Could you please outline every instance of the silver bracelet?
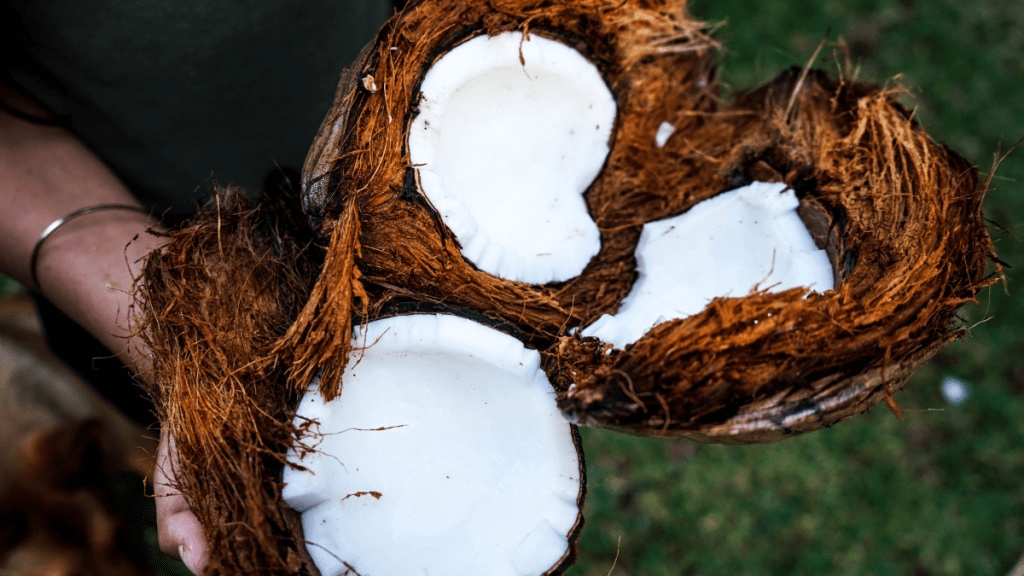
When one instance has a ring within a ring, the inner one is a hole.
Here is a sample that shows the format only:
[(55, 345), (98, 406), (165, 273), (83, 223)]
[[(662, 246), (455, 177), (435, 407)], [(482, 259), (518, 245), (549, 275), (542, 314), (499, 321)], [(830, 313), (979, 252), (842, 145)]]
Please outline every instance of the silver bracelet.
[(30, 260), (30, 271), (33, 288), (36, 292), (42, 293), (38, 278), (37, 264), (42, 245), (55, 231), (65, 224), (79, 217), (95, 212), (117, 210), (124, 210), (142, 213), (149, 215), (150, 211), (139, 206), (126, 204), (100, 204), (79, 209), (53, 221), (42, 231), (33, 248)]

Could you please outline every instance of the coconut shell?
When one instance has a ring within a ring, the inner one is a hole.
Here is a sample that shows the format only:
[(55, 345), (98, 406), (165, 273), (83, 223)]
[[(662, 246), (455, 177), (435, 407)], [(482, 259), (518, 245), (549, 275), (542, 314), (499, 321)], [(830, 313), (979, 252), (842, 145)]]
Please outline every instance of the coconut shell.
[[(719, 186), (704, 187), (701, 174), (675, 170), (670, 187), (648, 170), (647, 144), (663, 119), (678, 120), (680, 127), (703, 122), (698, 113), (713, 107), (712, 57), (714, 42), (703, 34), (701, 24), (687, 17), (681, 3), (588, 1), (568, 3), (532, 2), (415, 2), (389, 22), (343, 81), (337, 101), (307, 159), (304, 175), (305, 209), (324, 236), (340, 214), (354, 206), (361, 224), (359, 272), (377, 307), (409, 300), (441, 303), (454, 308), (466, 308), (514, 325), (538, 348), (550, 346), (561, 332), (614, 310), (635, 280), (633, 252), (647, 214), (631, 214), (632, 206), (647, 206), (652, 214), (675, 214), (720, 191)], [(432, 63), (458, 44), (480, 34), (497, 34), (513, 29), (552, 38), (572, 46), (597, 66), (616, 98), (618, 106), (614, 142), (604, 170), (586, 194), (587, 206), (602, 232), (602, 249), (578, 278), (563, 283), (540, 286), (506, 280), (478, 270), (461, 256), (459, 243), (419, 189), (416, 173), (408, 158), (406, 134), (416, 112), (419, 82)]]
[[(891, 398), (915, 368), (964, 331), (955, 312), (994, 279), (985, 270), (994, 253), (980, 213), (984, 188), (971, 164), (929, 137), (898, 102), (900, 91), (793, 69), (765, 86), (723, 101), (714, 74), (715, 41), (686, 13), (684, 0), (496, 0), (476, 2), (424, 0), (411, 2), (391, 19), (344, 76), (337, 97), (304, 167), (302, 206), (313, 232), (296, 222), (287, 205), (259, 209), (232, 192), (209, 207), (149, 261), (139, 292), (138, 323), (154, 355), (153, 383), (162, 423), (175, 437), (180, 460), (179, 487), (206, 529), (215, 573), (316, 573), (302, 546), (301, 524), (280, 501), (280, 470), (303, 431), (292, 423), (295, 402), (318, 373), (326, 400), (341, 393), (353, 324), (409, 310), (453, 311), (501, 327), (541, 351), (565, 413), (580, 423), (654, 436), (684, 436), (712, 442), (764, 442), (825, 427)], [(619, 105), (610, 154), (584, 199), (601, 233), (601, 249), (577, 279), (536, 286), (502, 279), (478, 270), (461, 255), (459, 243), (421, 192), (406, 147), (406, 133), (416, 114), (419, 83), (432, 63), (463, 40), (513, 30), (557, 39), (575, 48), (598, 68)], [(818, 295), (799, 289), (715, 300), (700, 314), (659, 325), (624, 351), (572, 331), (616, 310), (637, 279), (634, 253), (644, 223), (683, 213), (698, 202), (755, 180), (785, 181), (801, 198), (800, 216), (833, 263), (837, 289)], [(663, 148), (654, 136), (663, 121), (677, 128)]]
[[(938, 347), (962, 334), (953, 323), (956, 310), (990, 282), (984, 272), (993, 252), (980, 211), (984, 189), (972, 164), (929, 137), (897, 101), (901, 92), (794, 68), (767, 85), (726, 102), (719, 99), (712, 59), (715, 44), (685, 12), (684, 2), (595, 1), (553, 5), (545, 2), (512, 1), (488, 3), (417, 2), (391, 21), (351, 71), (306, 163), (305, 209), (317, 226), (327, 231), (341, 214), (356, 212), (361, 225), (357, 266), (376, 313), (389, 306), (413, 300), (469, 310), (512, 325), (545, 354), (550, 377), (561, 389), (560, 406), (576, 422), (637, 433), (736, 442), (769, 441), (827, 426), (889, 398)], [(406, 134), (417, 111), (417, 85), (434, 61), (467, 38), (512, 30), (547, 36), (571, 45), (596, 65), (615, 96), (619, 111), (606, 167), (586, 193), (587, 206), (601, 232), (601, 250), (577, 279), (543, 286), (510, 281), (478, 270), (460, 254), (458, 242), (421, 191), (406, 151)], [(682, 213), (699, 202), (755, 180), (783, 181), (798, 193), (802, 220), (832, 260), (837, 288), (823, 295), (797, 290), (718, 299), (698, 315), (660, 325), (625, 351), (568, 333), (616, 310), (636, 279), (634, 254), (643, 224)], [(656, 145), (654, 134), (666, 120), (677, 129), (664, 147)]]
[(828, 426), (890, 398), (918, 366), (963, 332), (954, 315), (988, 283), (985, 268), (994, 254), (980, 211), (983, 192), (975, 167), (946, 147), (931, 140), (897, 101), (898, 91), (830, 79), (822, 73), (791, 70), (763, 88), (740, 97), (721, 112), (748, 122), (728, 122), (732, 131), (721, 156), (739, 160), (725, 168), (739, 180), (769, 176), (784, 181), (801, 196), (800, 213), (818, 243), (831, 257), (838, 283), (835, 290), (819, 294), (798, 289), (715, 300), (699, 314), (657, 326), (626, 351), (610, 351), (598, 342), (564, 336), (548, 353), (565, 391), (559, 400), (564, 411), (583, 422), (639, 433), (731, 442), (764, 442)]

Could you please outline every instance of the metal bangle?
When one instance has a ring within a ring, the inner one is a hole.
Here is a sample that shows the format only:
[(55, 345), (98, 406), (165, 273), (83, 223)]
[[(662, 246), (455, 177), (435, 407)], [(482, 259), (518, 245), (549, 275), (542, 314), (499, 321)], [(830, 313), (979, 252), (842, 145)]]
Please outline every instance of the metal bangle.
[(30, 263), (30, 273), (34, 291), (41, 293), (41, 289), (38, 278), (38, 258), (44, 242), (58, 229), (65, 224), (79, 217), (95, 212), (117, 210), (123, 210), (143, 213), (148, 215), (150, 211), (137, 205), (121, 204), (100, 204), (79, 209), (53, 221), (44, 229), (36, 241), (31, 254)]

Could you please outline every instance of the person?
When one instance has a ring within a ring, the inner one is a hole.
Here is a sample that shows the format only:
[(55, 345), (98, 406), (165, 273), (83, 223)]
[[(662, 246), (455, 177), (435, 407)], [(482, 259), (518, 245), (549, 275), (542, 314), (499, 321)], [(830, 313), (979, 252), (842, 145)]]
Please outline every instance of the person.
[[(85, 0), (55, 4), (29, 0), (6, 0), (0, 7), (0, 33), (8, 46), (0, 56), (0, 270), (35, 292), (50, 345), (131, 418), (150, 425), (153, 407), (126, 375), (122, 365), (144, 373), (148, 354), (129, 334), (130, 288), (148, 253), (162, 245), (161, 229), (187, 217), (214, 183), (235, 184), (256, 191), (268, 173), (299, 166), (331, 101), (340, 72), (396, 7), (385, 0), (236, 0), (230, 3), (179, 2), (172, 0)], [(173, 440), (162, 434), (154, 479), (160, 548), (201, 575), (208, 555), (198, 521), (169, 486), (174, 457)]]

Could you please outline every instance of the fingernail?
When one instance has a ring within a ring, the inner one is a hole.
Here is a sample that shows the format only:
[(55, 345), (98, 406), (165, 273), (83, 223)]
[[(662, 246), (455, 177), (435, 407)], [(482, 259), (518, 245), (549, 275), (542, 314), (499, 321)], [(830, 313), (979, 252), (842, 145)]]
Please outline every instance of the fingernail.
[(186, 560), (185, 559), (185, 549), (184, 544), (182, 544), (178, 546), (178, 550), (179, 558), (182, 562), (187, 564)]
[(185, 565), (188, 570), (194, 574), (200, 574), (196, 567), (190, 563), (186, 553), (184, 545), (179, 545), (179, 555), (183, 564)]

